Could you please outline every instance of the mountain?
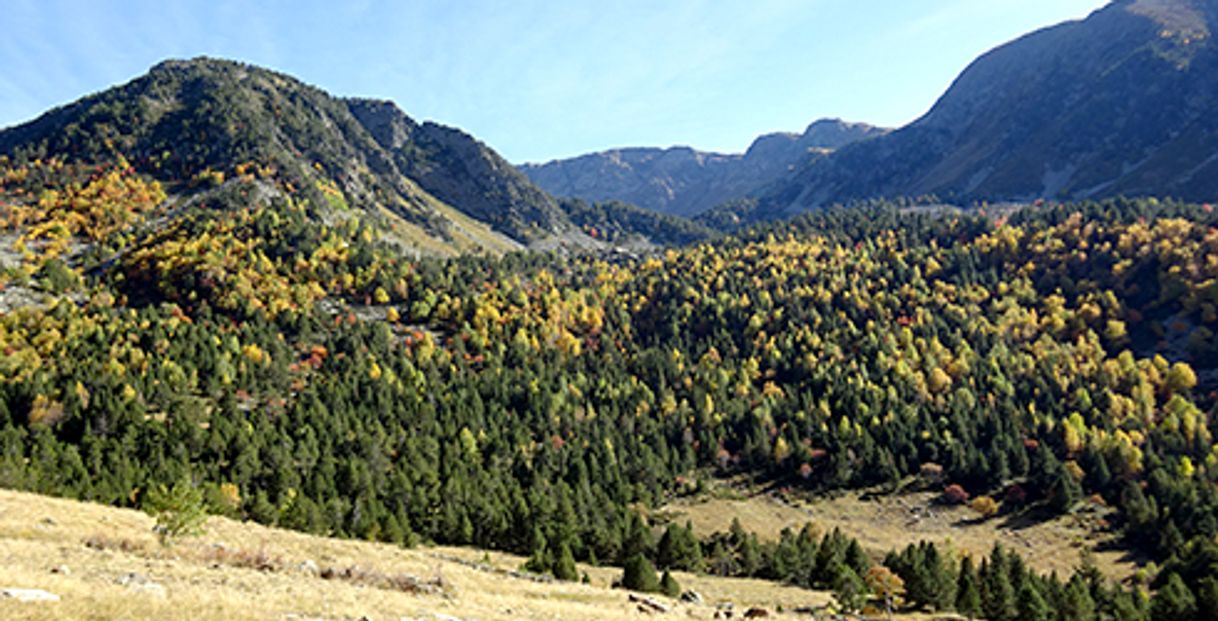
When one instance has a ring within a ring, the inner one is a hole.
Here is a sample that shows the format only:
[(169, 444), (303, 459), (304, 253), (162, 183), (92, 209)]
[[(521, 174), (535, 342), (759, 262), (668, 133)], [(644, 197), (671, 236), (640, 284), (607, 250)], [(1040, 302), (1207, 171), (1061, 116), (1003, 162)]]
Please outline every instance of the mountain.
[(564, 198), (559, 201), (560, 206), (571, 221), (592, 238), (617, 245), (640, 241), (646, 244), (669, 246), (682, 246), (716, 237), (718, 231), (703, 224), (673, 215), (661, 213), (619, 201), (608, 201), (590, 204), (578, 198)]
[(520, 169), (536, 183), (555, 196), (570, 196), (592, 201), (623, 201), (664, 213), (686, 216), (696, 215), (724, 201), (742, 197), (778, 179), (806, 160), (859, 140), (883, 134), (886, 130), (859, 123), (848, 123), (838, 120), (821, 120), (810, 125), (803, 134), (777, 133), (760, 136), (743, 155), (701, 152), (687, 147), (618, 149), (540, 164), (525, 164)]
[(1210, 0), (1118, 0), (1086, 18), (1037, 31), (987, 53), (971, 64), (924, 117), (885, 136), (844, 147), (831, 156), (811, 162), (763, 194), (755, 218), (770, 218), (816, 206), (870, 197), (934, 195), (955, 202), (1060, 198), (1090, 198), (1123, 195), (1162, 195), (1208, 201), (1218, 197), (1218, 88), (1218, 50), (1212, 35), (1218, 14), (1218, 4)]
[(565, 218), (557, 203), (488, 146), (459, 130), (430, 122), (419, 124), (408, 117), (393, 102), (359, 99), (347, 100), (348, 108), (382, 148), (389, 152), (400, 171), (434, 196), (518, 239), (533, 239), (560, 231), (566, 226)]
[(392, 222), (407, 247), (430, 253), (477, 249), (502, 251), (572, 228), (554, 202), (489, 148), (461, 131), (432, 123), (417, 124), (392, 104), (340, 99), (283, 74), (236, 62), (202, 58), (160, 63), (135, 80), (46, 113), (34, 121), (0, 132), (0, 153), (16, 160), (51, 159), (100, 164), (124, 159), (137, 171), (169, 185), (172, 192), (204, 177), (219, 181), (237, 176), (237, 166), (257, 166), (277, 188), (338, 209), (353, 208)]

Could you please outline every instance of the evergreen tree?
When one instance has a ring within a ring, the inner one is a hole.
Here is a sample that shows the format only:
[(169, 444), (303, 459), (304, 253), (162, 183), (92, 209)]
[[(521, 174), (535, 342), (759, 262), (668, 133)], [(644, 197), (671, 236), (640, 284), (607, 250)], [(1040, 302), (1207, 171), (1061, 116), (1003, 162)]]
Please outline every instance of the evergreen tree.
[(1016, 604), (1016, 594), (1007, 573), (1005, 558), (1000, 547), (996, 548), (982, 574), (982, 590), (981, 594), (982, 606), (986, 618), (992, 621), (1011, 621), (1016, 618), (1017, 613)]
[(1059, 467), (1050, 488), (1048, 499), (1050, 508), (1057, 513), (1066, 513), (1081, 499), (1082, 495), (1081, 487), (1068, 470), (1063, 467)]
[(623, 569), (622, 586), (628, 589), (641, 592), (660, 592), (660, 585), (654, 565), (645, 557), (641, 555), (636, 555), (626, 560)]
[(1194, 618), (1198, 610), (1197, 601), (1194, 595), (1184, 583), (1178, 574), (1172, 573), (1155, 595), (1151, 603), (1150, 614), (1151, 621), (1180, 621)]
[(981, 594), (978, 585), (978, 577), (970, 557), (965, 556), (961, 561), (957, 581), (955, 608), (957, 612), (971, 619), (982, 615)]
[(836, 566), (842, 564), (845, 551), (844, 537), (836, 527), (832, 532), (824, 535), (816, 552), (814, 569), (810, 572), (811, 584), (816, 586), (831, 587), (836, 576), (835, 570)]
[(1053, 617), (1052, 611), (1039, 591), (1028, 580), (1020, 591), (1017, 606), (1017, 621), (1050, 621)]
[(207, 516), (202, 493), (194, 483), (184, 478), (174, 483), (172, 487), (161, 486), (150, 491), (144, 499), (144, 509), (156, 518), (156, 532), (161, 543), (167, 545), (182, 537), (201, 534)]
[(1082, 621), (1092, 621), (1096, 616), (1096, 606), (1087, 584), (1079, 574), (1075, 575), (1066, 586), (1059, 614), (1064, 618)]
[(864, 576), (871, 565), (871, 560), (863, 550), (857, 539), (851, 538), (846, 548), (844, 557), (844, 561), (857, 575)]
[(681, 592), (681, 588), (677, 580), (673, 577), (669, 571), (665, 570), (660, 581), (660, 591), (669, 597), (676, 598), (680, 596)]
[(737, 568), (734, 556), (727, 544), (721, 538), (715, 538), (712, 543), (709, 556), (706, 560), (709, 571), (718, 576), (730, 576), (735, 574)]
[(678, 535), (676, 534), (681, 528), (675, 524), (670, 524), (665, 530), (660, 539), (657, 545), (656, 552), (656, 563), (659, 568), (666, 569), (673, 567), (678, 563), (681, 553), (678, 549), (679, 545), (677, 541)]
[(835, 577), (833, 581), (833, 591), (835, 600), (843, 611), (852, 612), (859, 610), (866, 602), (868, 590), (865, 583), (850, 567), (839, 563), (833, 570)]
[(1149, 618), (1148, 612), (1141, 596), (1136, 592), (1121, 590), (1112, 597), (1111, 616), (1114, 621), (1145, 621)]
[(1211, 577), (1207, 577), (1201, 579), (1194, 590), (1196, 598), (1197, 609), (1195, 617), (1196, 621), (1201, 621), (1218, 619), (1218, 579)]
[(547, 541), (539, 526), (535, 526), (533, 530), (533, 534), (531, 538), (531, 553), (524, 566), (525, 571), (541, 574), (549, 572), (553, 564), (550, 553)]
[(556, 579), (568, 581), (574, 581), (579, 579), (578, 569), (573, 555), (569, 545), (563, 540), (559, 545), (557, 554), (552, 567), (552, 573)]
[(751, 577), (757, 574), (761, 567), (762, 561), (762, 556), (760, 547), (757, 537), (755, 533), (751, 533), (742, 538), (738, 548), (739, 552), (739, 568), (738, 575), (746, 577)]
[(923, 556), (923, 574), (927, 576), (929, 597), (928, 604), (932, 606), (937, 610), (951, 610), (955, 600), (955, 581), (941, 557), (934, 543), (927, 543), (925, 552)]
[(649, 557), (652, 553), (652, 538), (650, 530), (637, 512), (633, 511), (628, 511), (626, 530), (621, 553), (624, 561), (639, 556)]

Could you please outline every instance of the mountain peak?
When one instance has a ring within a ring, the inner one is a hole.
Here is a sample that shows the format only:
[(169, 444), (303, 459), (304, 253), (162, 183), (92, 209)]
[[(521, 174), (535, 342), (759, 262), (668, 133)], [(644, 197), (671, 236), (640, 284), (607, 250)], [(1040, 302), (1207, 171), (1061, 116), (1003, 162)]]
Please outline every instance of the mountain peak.
[(968, 66), (925, 116), (888, 135), (843, 147), (831, 156), (811, 161), (785, 182), (765, 192), (758, 217), (776, 217), (810, 207), (865, 198), (934, 195), (953, 202), (1024, 200), (1036, 198), (1094, 198), (1119, 195), (1174, 195), (1185, 199), (1209, 200), (1218, 195), (1218, 120), (1211, 113), (1218, 104), (1218, 53), (1209, 35), (1218, 7), (1212, 0), (1121, 0), (1092, 13), (1088, 18), (1042, 29), (987, 52)]
[[(486, 223), (518, 241), (528, 241), (569, 226), (553, 199), (531, 184), (487, 146), (458, 131), (435, 124), (418, 125), (391, 102), (365, 99), (340, 99), (287, 75), (237, 61), (201, 57), (165, 60), (129, 82), (52, 111), (28, 123), (0, 131), (0, 154), (26, 160), (60, 158), (89, 164), (128, 160), (136, 169), (174, 187), (191, 187), (198, 176), (219, 173), (229, 176), (251, 164), (272, 171), (281, 184), (323, 208), (333, 202), (368, 211), (374, 218), (389, 214), (406, 220), (406, 228), (432, 250), (454, 244), (453, 235), (470, 237), (462, 247), (505, 247), (504, 241), (472, 230)], [(452, 208), (481, 221), (454, 222)]]
[(404, 113), (394, 102), (387, 100), (351, 98), (346, 100), (349, 109), (383, 148), (393, 150), (403, 148), (419, 125)]

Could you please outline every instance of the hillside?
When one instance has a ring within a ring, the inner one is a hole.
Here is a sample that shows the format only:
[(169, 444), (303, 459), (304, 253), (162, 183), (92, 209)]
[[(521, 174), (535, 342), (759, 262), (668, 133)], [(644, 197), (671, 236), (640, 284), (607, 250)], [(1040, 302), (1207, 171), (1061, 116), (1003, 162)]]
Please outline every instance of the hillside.
[(402, 174), (418, 183), (423, 189), (449, 204), (456, 206), (465, 213), (519, 240), (533, 240), (560, 232), (569, 227), (553, 198), (538, 188), (490, 148), (460, 130), (429, 122), (418, 125), (391, 102), (351, 99), (347, 104), (352, 113), (391, 156)]
[(811, 207), (864, 198), (932, 195), (957, 203), (1045, 198), (1065, 199), (1157, 195), (1204, 201), (1218, 197), (1218, 122), (1210, 112), (1218, 105), (1212, 85), (1218, 78), (1218, 49), (1211, 36), (1218, 19), (1218, 6), (1207, 0), (1118, 0), (1081, 21), (1066, 23), (1032, 33), (981, 56), (966, 69), (926, 115), (886, 136), (843, 148), (834, 155), (803, 166), (792, 177), (765, 192), (755, 218), (768, 219)]
[[(456, 619), (514, 620), (567, 619), (636, 619), (641, 615), (624, 590), (608, 588), (621, 572), (612, 568), (581, 566), (591, 584), (536, 581), (518, 571), (524, 558), (463, 548), (423, 547), (409, 550), (389, 545), (328, 539), (216, 517), (210, 519), (202, 536), (185, 539), (168, 548), (159, 544), (152, 531), (154, 520), (143, 513), (0, 490), (0, 588), (44, 589), (61, 597), (59, 602), (20, 602), (0, 597), (0, 617), (10, 621), (62, 619), (176, 619), (209, 620), (278, 619), (398, 621), (402, 619), (445, 621)], [(705, 603), (693, 604), (656, 596), (673, 610), (663, 617), (710, 619), (719, 603), (732, 602), (741, 610), (762, 605), (778, 618), (795, 619), (795, 614), (775, 615), (776, 609), (824, 604), (829, 595), (761, 581), (680, 574), (680, 581), (701, 594)]]
[[(344, 101), (283, 74), (235, 62), (202, 58), (186, 61), (165, 61), (135, 80), (49, 112), (32, 122), (0, 132), (0, 154), (14, 161), (59, 160), (67, 163), (104, 166), (119, 162), (168, 186), (173, 196), (204, 181), (217, 185), (251, 171), (290, 195), (341, 212), (348, 208), (398, 228), (401, 240), (416, 253), (455, 252), (472, 249), (502, 252), (569, 227), (549, 196), (534, 187), (488, 148), (458, 130), (427, 123), (405, 143), (382, 146), (377, 120), (352, 113), (363, 109), (358, 101)], [(415, 123), (389, 104), (402, 124), (413, 127)]]
[(883, 134), (886, 130), (859, 123), (848, 123), (838, 120), (821, 120), (811, 124), (802, 134), (777, 133), (760, 136), (742, 155), (700, 152), (687, 147), (618, 149), (540, 164), (526, 164), (520, 167), (535, 183), (555, 196), (574, 197), (590, 201), (621, 201), (663, 213), (691, 217), (726, 201), (746, 196), (779, 179), (801, 164), (850, 143)]
[[(558, 203), (485, 144), (459, 130), (430, 122), (418, 124), (391, 102), (337, 98), (286, 75), (233, 61), (202, 58), (186, 61), (165, 61), (133, 81), (48, 112), (30, 123), (0, 131), (0, 164), (11, 165), (14, 176), (6, 181), (26, 184), (17, 202), (36, 204), (48, 188), (61, 198), (75, 183), (86, 187), (104, 172), (158, 187), (157, 200), (100, 228), (104, 234), (88, 234), (84, 221), (61, 229), (44, 220), (41, 231), (22, 230), (23, 220), (8, 227), (27, 240), (45, 240), (52, 229), (68, 263), (75, 266), (82, 253), (113, 254), (110, 237), (127, 236), (124, 245), (155, 228), (166, 230), (194, 206), (222, 206), (218, 212), (195, 214), (202, 218), (222, 217), (227, 211), (259, 210), (268, 201), (288, 201), (302, 208), (309, 223), (325, 227), (347, 221), (392, 246), (404, 257), (451, 256), (468, 253), (500, 254), (530, 247), (604, 249), (608, 244), (585, 235)], [(672, 230), (699, 228), (674, 217), (658, 220), (616, 210), (598, 214), (599, 226), (651, 244), (699, 237), (673, 235)]]
[[(947, 585), (976, 578), (1022, 582), (1045, 599), (1087, 601), (1111, 608), (1174, 595), (1168, 584), (1208, 597), (1218, 524), (1213, 436), (1218, 378), (1215, 215), (1210, 207), (1149, 200), (1056, 206), (998, 214), (912, 210), (890, 205), (828, 211), (659, 254), (517, 254), (409, 262), (361, 222), (312, 219), (307, 205), (272, 194), (252, 209), (226, 206), (223, 194), (261, 187), (226, 182), (164, 226), (138, 227), (133, 235), (107, 229), (162, 203), (163, 188), (133, 173), (34, 163), (4, 168), (5, 229), (19, 225), (15, 262), (0, 274), (5, 291), (35, 301), (0, 315), (0, 486), (147, 508), (161, 486), (197, 486), (210, 512), (316, 534), (402, 544), (470, 545), (518, 554), (536, 571), (572, 579), (576, 562), (637, 567), (643, 562), (840, 591), (851, 609), (866, 603), (863, 576), (891, 571), (908, 583), (936, 582), (897, 601), (906, 610), (975, 610), (971, 601), (949, 602)], [(742, 525), (709, 537), (660, 520), (651, 511), (706, 489), (725, 476), (816, 497), (864, 488), (886, 494), (914, 477), (939, 503), (970, 504), (979, 521), (1032, 524), (1098, 511), (1098, 539), (1153, 562), (1129, 586), (1082, 574), (1024, 581), (1029, 561), (977, 564), (925, 544), (871, 553), (846, 534), (801, 528), (762, 543)], [(86, 230), (102, 241), (78, 255), (63, 233)], [(981, 592), (993, 605), (1007, 607), (1003, 591)], [(81, 173), (90, 182), (48, 186)]]

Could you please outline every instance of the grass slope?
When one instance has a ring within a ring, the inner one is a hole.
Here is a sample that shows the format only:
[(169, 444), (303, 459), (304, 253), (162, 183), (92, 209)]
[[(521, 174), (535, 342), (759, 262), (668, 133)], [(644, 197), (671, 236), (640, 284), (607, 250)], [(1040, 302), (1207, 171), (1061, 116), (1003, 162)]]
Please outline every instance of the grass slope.
[[(545, 619), (598, 620), (635, 619), (643, 616), (623, 591), (608, 587), (621, 574), (619, 569), (582, 566), (592, 584), (538, 582), (509, 575), (523, 563), (523, 558), (469, 549), (439, 547), (404, 549), (381, 544), (321, 538), (217, 517), (209, 518), (205, 534), (163, 548), (152, 533), (153, 519), (139, 512), (0, 489), (0, 588), (41, 588), (62, 596), (58, 603), (23, 603), (0, 598), (0, 619), (187, 619), (194, 621), (249, 619), (480, 619)], [(697, 590), (706, 599), (702, 605), (680, 604), (657, 597), (674, 608), (664, 617), (710, 619), (716, 603), (732, 601), (738, 610), (752, 606), (793, 608), (829, 602), (830, 595), (756, 580), (714, 578), (677, 573), (684, 588)], [(327, 579), (300, 566), (311, 560), (323, 576), (328, 570), (338, 575)], [(162, 589), (139, 584), (146, 579)], [(409, 589), (416, 579), (421, 591)], [(797, 618), (789, 613), (777, 618)]]
[(797, 531), (806, 523), (811, 522), (825, 532), (838, 528), (847, 536), (857, 539), (871, 553), (881, 553), (925, 541), (931, 541), (980, 558), (988, 554), (996, 541), (1019, 554), (1037, 571), (1069, 576), (1080, 563), (1080, 555), (1084, 549), (1092, 550), (1096, 564), (1108, 577), (1117, 580), (1128, 579), (1138, 568), (1126, 550), (1118, 548), (1112, 534), (1102, 531), (1102, 510), (1090, 505), (1076, 514), (1040, 521), (1022, 516), (998, 517), (983, 521), (966, 506), (947, 506), (936, 503), (938, 493), (914, 492), (868, 498), (856, 491), (833, 498), (819, 498), (806, 501), (780, 498), (762, 493), (749, 494), (720, 491), (714, 494), (679, 500), (663, 508), (660, 513), (679, 523), (690, 522), (698, 536), (727, 531), (735, 518), (763, 539), (776, 540), (784, 527)]

